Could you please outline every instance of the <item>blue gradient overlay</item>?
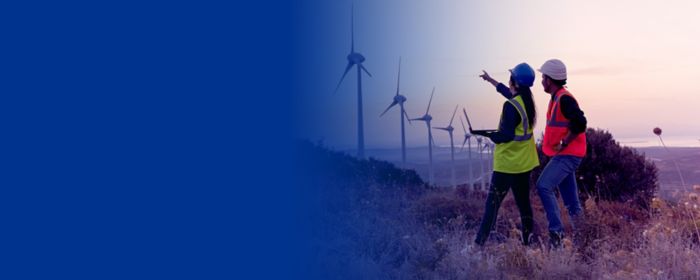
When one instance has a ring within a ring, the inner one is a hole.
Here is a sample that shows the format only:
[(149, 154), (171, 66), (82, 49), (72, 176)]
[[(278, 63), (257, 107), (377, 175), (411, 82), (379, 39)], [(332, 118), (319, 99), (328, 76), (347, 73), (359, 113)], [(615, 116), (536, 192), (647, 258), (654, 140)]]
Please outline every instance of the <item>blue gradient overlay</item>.
[(298, 216), (301, 202), (294, 183), (293, 150), (290, 140), (294, 125), (293, 112), (293, 6), (287, 0), (261, 3), (157, 1), (84, 1), (50, 2), (33, 1), (27, 2), (6, 2), (0, 5), (3, 45), (0, 63), (2, 86), (0, 109), (1, 153), (0, 220), (2, 227), (2, 279), (289, 279), (301, 275)]

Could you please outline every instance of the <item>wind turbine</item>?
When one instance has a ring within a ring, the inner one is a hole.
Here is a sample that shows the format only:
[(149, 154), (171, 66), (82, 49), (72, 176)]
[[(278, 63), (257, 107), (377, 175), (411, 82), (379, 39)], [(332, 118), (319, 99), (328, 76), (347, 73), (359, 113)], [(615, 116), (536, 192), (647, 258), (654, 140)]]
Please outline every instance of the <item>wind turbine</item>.
[[(469, 189), (473, 189), (473, 184), (472, 186), (473, 180), (472, 162), (471, 145), (471, 139), (472, 135), (467, 132), (464, 123), (460, 116), (460, 121), (462, 125), (464, 133), (464, 139), (460, 152), (464, 149), (464, 145), (468, 142), (468, 175), (469, 173), (468, 182), (468, 187)], [(466, 110), (465, 113), (466, 115)]]
[(492, 141), (489, 142), (490, 161), (489, 165), (490, 171), (491, 172), (495, 171), (494, 170), (493, 168), (494, 164), (494, 159), (495, 153), (494, 155), (495, 143)]
[(485, 184), (484, 177), (485, 171), (484, 173), (483, 158), (482, 147), (483, 137), (476, 137), (477, 139), (479, 154), (479, 158), (480, 174), (480, 188), (483, 192), (485, 189)]
[(362, 54), (355, 52), (354, 45), (354, 6), (351, 15), (351, 52), (347, 56), (348, 63), (342, 76), (335, 90), (337, 92), (345, 77), (354, 65), (357, 65), (357, 70), (358, 110), (357, 109), (358, 115), (358, 158), (364, 158), (364, 140), (363, 117), (362, 94), (362, 85), (361, 80), (363, 70), (369, 77), (372, 77), (366, 68), (361, 64), (365, 61), (365, 57)]
[(398, 104), (400, 106), (401, 130), (401, 136), (402, 158), (402, 164), (405, 168), (406, 160), (405, 137), (405, 132), (404, 119), (411, 121), (408, 116), (404, 108), (404, 102), (407, 100), (405, 96), (399, 94), (400, 77), (401, 63), (401, 57), (399, 63), (399, 69), (398, 74), (396, 94), (393, 99), (393, 101), (380, 116), (381, 117), (390, 109), (394, 106)]
[(456, 106), (450, 121), (449, 125), (446, 127), (433, 127), (436, 129), (447, 131), (449, 135), (451, 144), (451, 182), (453, 187), (456, 187), (455, 173), (454, 164), (454, 151), (453, 132), (454, 128), (452, 127), (452, 123), (457, 110), (458, 106)]
[[(483, 141), (483, 145), (480, 149), (480, 155), (482, 154), (484, 150), (485, 150), (488, 155), (489, 153), (489, 158), (487, 158), (485, 163), (486, 165), (486, 171), (484, 171), (483, 166), (484, 163), (482, 161), (480, 164), (482, 167), (481, 171), (482, 173), (482, 177), (487, 174), (491, 174), (493, 167), (493, 149), (495, 146), (495, 144), (491, 142), (489, 138), (485, 137), (482, 137), (478, 140)], [(482, 181), (482, 187), (485, 191), (486, 190), (484, 187), (486, 183), (486, 181)]]
[(432, 100), (434, 94), (435, 88), (433, 88), (429, 102), (426, 112), (422, 117), (418, 118), (410, 119), (411, 120), (417, 120), (426, 122), (428, 130), (429, 150), (429, 182), (434, 182), (433, 163), (432, 150), (434, 141), (433, 140), (430, 122), (431, 124), (432, 116), (428, 114)]
[(493, 150), (494, 144), (487, 138), (485, 138), (484, 144), (482, 149), (486, 150), (486, 153), (490, 155), (489, 156), (486, 161), (486, 174), (488, 174), (491, 172), (493, 165), (492, 161), (493, 159)]

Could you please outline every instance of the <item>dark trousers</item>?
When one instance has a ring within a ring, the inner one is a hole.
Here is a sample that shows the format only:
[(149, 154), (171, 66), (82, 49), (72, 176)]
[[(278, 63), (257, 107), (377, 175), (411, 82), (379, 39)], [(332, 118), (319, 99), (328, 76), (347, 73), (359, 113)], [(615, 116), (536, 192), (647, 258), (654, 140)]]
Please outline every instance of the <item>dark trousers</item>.
[(491, 184), (486, 201), (485, 209), (480, 228), (475, 241), (478, 245), (483, 245), (487, 239), (496, 221), (499, 208), (509, 189), (512, 189), (515, 200), (521, 216), (523, 244), (529, 245), (529, 237), (532, 232), (534, 224), (532, 210), (529, 198), (530, 182), (530, 171), (517, 174), (509, 174), (494, 171), (492, 177)]

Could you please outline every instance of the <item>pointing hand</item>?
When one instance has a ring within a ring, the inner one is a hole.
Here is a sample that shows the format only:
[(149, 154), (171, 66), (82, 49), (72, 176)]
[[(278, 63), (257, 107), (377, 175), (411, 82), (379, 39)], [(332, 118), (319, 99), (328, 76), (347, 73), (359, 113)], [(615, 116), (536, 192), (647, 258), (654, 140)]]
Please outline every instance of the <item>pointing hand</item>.
[(483, 72), (483, 74), (478, 76), (480, 77), (484, 80), (486, 81), (490, 81), (492, 79), (488, 73), (484, 70), (482, 70)]

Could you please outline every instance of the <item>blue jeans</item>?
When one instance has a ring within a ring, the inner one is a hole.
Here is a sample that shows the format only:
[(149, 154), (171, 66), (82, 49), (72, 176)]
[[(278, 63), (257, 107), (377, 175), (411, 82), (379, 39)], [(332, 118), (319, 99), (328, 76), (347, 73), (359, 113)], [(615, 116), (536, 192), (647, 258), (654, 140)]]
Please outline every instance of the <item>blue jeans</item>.
[(546, 213), (549, 225), (549, 232), (563, 233), (563, 228), (560, 211), (555, 194), (554, 190), (558, 188), (564, 203), (567, 209), (572, 222), (572, 227), (575, 227), (575, 222), (583, 212), (579, 200), (575, 172), (583, 158), (567, 155), (555, 156), (551, 159), (542, 172), (537, 182), (536, 187)]

